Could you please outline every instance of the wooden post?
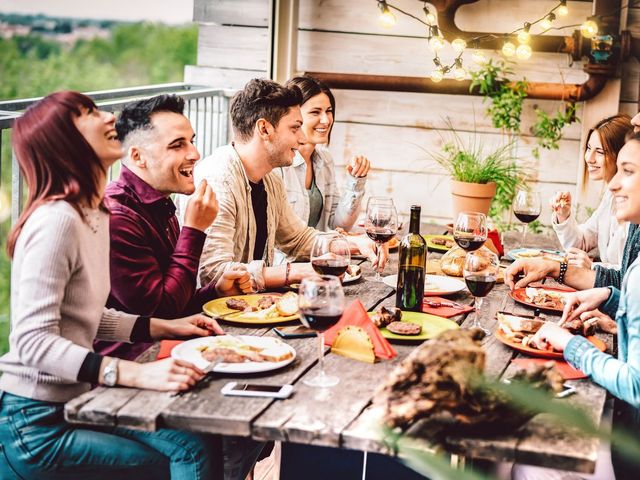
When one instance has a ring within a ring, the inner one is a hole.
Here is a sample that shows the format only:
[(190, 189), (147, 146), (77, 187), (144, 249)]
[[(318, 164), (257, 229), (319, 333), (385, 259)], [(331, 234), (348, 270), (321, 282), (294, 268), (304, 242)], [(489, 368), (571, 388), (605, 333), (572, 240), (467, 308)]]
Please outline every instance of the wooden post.
[(299, 0), (270, 0), (270, 10), (269, 33), (271, 41), (269, 53), (269, 74), (272, 79), (282, 84), (293, 75), (296, 70), (297, 56), (297, 44)]

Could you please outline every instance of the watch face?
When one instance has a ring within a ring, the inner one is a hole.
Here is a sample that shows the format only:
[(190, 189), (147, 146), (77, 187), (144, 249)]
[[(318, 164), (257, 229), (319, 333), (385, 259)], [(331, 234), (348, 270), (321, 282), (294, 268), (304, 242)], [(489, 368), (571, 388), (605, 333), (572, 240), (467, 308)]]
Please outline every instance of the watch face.
[(116, 375), (117, 377), (116, 371), (113, 370), (109, 370), (104, 373), (104, 381), (107, 386), (115, 386), (116, 380)]

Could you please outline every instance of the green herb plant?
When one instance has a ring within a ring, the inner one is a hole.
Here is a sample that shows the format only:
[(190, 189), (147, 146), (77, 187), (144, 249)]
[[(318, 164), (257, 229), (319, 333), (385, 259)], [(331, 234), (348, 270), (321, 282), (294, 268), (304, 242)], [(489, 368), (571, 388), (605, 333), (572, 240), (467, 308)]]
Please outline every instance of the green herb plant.
[(563, 109), (559, 109), (553, 117), (540, 109), (535, 110), (537, 120), (532, 128), (532, 132), (537, 138), (537, 146), (533, 149), (532, 154), (538, 160), (540, 156), (540, 148), (551, 150), (557, 150), (559, 147), (558, 141), (562, 138), (562, 132), (565, 126), (579, 120), (575, 117), (576, 109), (575, 104), (571, 103), (567, 103)]

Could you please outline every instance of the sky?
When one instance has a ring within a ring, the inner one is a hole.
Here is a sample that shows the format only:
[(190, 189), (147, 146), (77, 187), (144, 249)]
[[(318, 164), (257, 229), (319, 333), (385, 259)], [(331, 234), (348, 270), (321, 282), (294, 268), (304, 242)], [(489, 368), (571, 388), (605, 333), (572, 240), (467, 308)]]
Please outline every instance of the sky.
[(0, 13), (44, 14), (52, 16), (133, 21), (147, 20), (175, 24), (191, 22), (193, 11), (193, 0), (53, 0), (0, 0)]

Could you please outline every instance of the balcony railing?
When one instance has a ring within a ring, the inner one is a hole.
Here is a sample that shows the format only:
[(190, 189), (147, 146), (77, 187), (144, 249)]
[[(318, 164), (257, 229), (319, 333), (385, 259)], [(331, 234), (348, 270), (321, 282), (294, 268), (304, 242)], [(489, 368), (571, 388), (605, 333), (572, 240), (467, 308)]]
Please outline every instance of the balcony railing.
[[(199, 86), (180, 83), (174, 83), (91, 92), (86, 92), (100, 108), (117, 114), (129, 103), (164, 93), (178, 94), (185, 99), (185, 114), (190, 120), (196, 134), (195, 143), (202, 157), (209, 155), (215, 148), (226, 143), (229, 138), (229, 124), (228, 120), (229, 100), (233, 94), (232, 90)], [(31, 98), (0, 102), (0, 168), (8, 163), (2, 157), (2, 142), (4, 130), (10, 130), (14, 120), (22, 115), (23, 111), (41, 98)], [(15, 155), (11, 157), (11, 210), (12, 224), (16, 221), (23, 207), (23, 181)]]

